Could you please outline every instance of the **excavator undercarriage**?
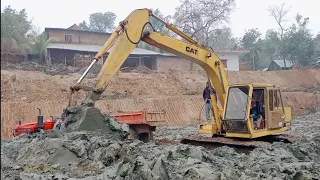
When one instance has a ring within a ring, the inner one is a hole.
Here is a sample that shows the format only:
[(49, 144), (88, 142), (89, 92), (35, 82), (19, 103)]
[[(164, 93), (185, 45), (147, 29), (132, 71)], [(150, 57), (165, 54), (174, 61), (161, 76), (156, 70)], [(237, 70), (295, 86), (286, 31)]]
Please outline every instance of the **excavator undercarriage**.
[(271, 135), (253, 139), (231, 138), (226, 138), (222, 136), (219, 136), (215, 135), (211, 137), (201, 136), (195, 135), (187, 137), (181, 140), (180, 143), (185, 144), (195, 145), (198, 146), (202, 146), (208, 149), (212, 149), (223, 146), (228, 146), (233, 148), (237, 151), (241, 152), (245, 152), (253, 150), (255, 148), (263, 148), (268, 146), (274, 142), (292, 143), (296, 141), (297, 139), (296, 137), (287, 135), (288, 134), (280, 134), (278, 135)]

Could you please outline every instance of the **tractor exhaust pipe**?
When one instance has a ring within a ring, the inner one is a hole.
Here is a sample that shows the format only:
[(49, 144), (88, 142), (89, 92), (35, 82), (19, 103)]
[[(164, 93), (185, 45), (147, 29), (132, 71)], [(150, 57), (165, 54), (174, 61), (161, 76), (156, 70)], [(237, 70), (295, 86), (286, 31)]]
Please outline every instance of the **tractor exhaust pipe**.
[(39, 110), (39, 114), (37, 118), (38, 122), (38, 125), (39, 129), (44, 129), (44, 118), (42, 114), (41, 115), (41, 111), (40, 108), (36, 108)]

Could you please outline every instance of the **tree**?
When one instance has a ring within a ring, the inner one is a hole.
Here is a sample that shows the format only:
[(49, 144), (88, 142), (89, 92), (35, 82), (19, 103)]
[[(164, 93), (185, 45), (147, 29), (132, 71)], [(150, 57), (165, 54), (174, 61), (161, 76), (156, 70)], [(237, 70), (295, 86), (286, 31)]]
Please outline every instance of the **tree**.
[(176, 9), (174, 16), (175, 24), (191, 37), (205, 44), (209, 43), (208, 42), (209, 36), (212, 31), (216, 29), (217, 26), (221, 23), (228, 22), (230, 14), (235, 6), (235, 0), (184, 0)]
[(315, 43), (316, 41), (319, 45), (320, 43), (320, 32), (316, 35), (315, 39)]
[(213, 49), (226, 50), (234, 50), (238, 49), (239, 45), (238, 39), (234, 38), (232, 32), (230, 28), (224, 27), (223, 28), (214, 30), (209, 36), (209, 39), (208, 46), (212, 47)]
[[(44, 32), (40, 34), (34, 37), (34, 38), (31, 42), (30, 50), (32, 54), (36, 54), (40, 55), (40, 59), (41, 59), (47, 55), (47, 48), (48, 44), (54, 41), (54, 39), (47, 39), (47, 34)], [(47, 65), (49, 65), (52, 63), (47, 60)]]
[(89, 26), (86, 21), (81, 21), (83, 22), (79, 23), (79, 27), (84, 30), (90, 30)]
[(309, 20), (309, 18), (304, 18), (299, 14), (297, 14), (295, 18), (296, 22), (296, 23), (291, 26), (284, 35), (282, 44), (283, 46), (282, 53), (284, 56), (284, 58), (290, 59), (293, 64), (300, 64), (305, 66), (310, 64), (315, 58), (316, 54), (316, 43), (312, 36), (309, 29), (307, 29), (307, 25)]
[(115, 28), (115, 22), (114, 22), (117, 16), (112, 12), (108, 12), (102, 13), (99, 12), (97, 13), (90, 14), (89, 21), (90, 22), (89, 25), (84, 21), (78, 25), (80, 26), (80, 27), (86, 30), (90, 30), (100, 32), (109, 32), (114, 30)]
[(280, 40), (279, 33), (278, 32), (271, 29), (270, 29), (266, 31), (265, 39), (263, 40), (262, 53), (262, 58), (265, 62), (269, 64), (272, 60), (277, 59), (279, 59), (279, 53), (280, 45), (281, 41)]
[(31, 21), (27, 21), (28, 17), (25, 9), (23, 9), (19, 12), (11, 8), (11, 6), (7, 6), (1, 13), (1, 38), (8, 39), (5, 41), (11, 42), (15, 41), (20, 47), (23, 44), (27, 43), (27, 36), (32, 27), (31, 25)]
[(246, 61), (251, 63), (254, 69), (255, 70), (258, 65), (258, 64), (261, 59), (261, 54), (263, 42), (261, 38), (261, 32), (257, 29), (250, 29), (246, 31), (241, 41), (242, 47), (245, 49), (250, 51), (242, 56), (241, 59), (241, 60)]
[[(285, 16), (287, 15), (291, 8), (292, 7), (286, 8), (285, 5), (286, 5), (285, 2), (280, 5), (281, 6), (274, 5), (269, 7), (268, 10), (269, 11), (271, 16), (275, 19), (280, 29), (280, 40), (282, 43), (284, 33), (285, 31), (284, 23), (286, 20), (285, 21)], [(284, 66), (286, 67), (286, 63), (285, 56), (284, 54), (279, 54), (281, 55), (284, 62)], [(280, 49), (282, 49), (284, 48), (281, 42), (280, 44)], [(283, 52), (282, 50), (281, 52)]]

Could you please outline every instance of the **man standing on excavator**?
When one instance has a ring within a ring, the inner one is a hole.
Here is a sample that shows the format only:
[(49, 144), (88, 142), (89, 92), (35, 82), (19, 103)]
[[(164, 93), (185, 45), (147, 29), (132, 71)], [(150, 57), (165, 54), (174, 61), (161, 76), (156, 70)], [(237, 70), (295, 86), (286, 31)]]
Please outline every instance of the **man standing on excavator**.
[(207, 121), (211, 120), (210, 119), (210, 110), (212, 109), (212, 105), (211, 94), (212, 93), (216, 95), (216, 90), (213, 88), (212, 87), (210, 91), (209, 81), (208, 83), (207, 81), (206, 86), (206, 87), (203, 92), (203, 98), (205, 102), (206, 118)]

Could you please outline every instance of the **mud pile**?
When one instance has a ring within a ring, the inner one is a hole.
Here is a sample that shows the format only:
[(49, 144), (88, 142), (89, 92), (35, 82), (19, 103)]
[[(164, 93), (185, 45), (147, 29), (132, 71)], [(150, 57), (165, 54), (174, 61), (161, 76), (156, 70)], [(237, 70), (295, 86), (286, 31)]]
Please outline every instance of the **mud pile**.
[[(106, 128), (94, 132), (90, 131), (79, 131), (62, 133), (55, 131), (49, 131), (32, 137), (26, 135), (18, 137), (10, 141), (1, 140), (1, 179), (8, 179), (76, 179), (143, 179), (147, 180), (188, 179), (291, 179), (316, 179), (320, 177), (320, 136), (318, 131), (307, 141), (298, 141), (292, 144), (286, 144), (281, 142), (275, 143), (265, 148), (258, 148), (247, 154), (237, 153), (234, 149), (227, 147), (220, 147), (213, 150), (208, 150), (202, 147), (178, 144), (167, 144), (145, 143), (128, 138), (125, 132), (107, 116), (105, 116)], [(187, 132), (192, 131), (190, 128)]]
[(136, 67), (125, 67), (120, 69), (121, 72), (129, 73), (130, 72), (135, 73), (148, 74), (152, 74), (153, 72), (151, 69), (145, 66), (140, 66)]

